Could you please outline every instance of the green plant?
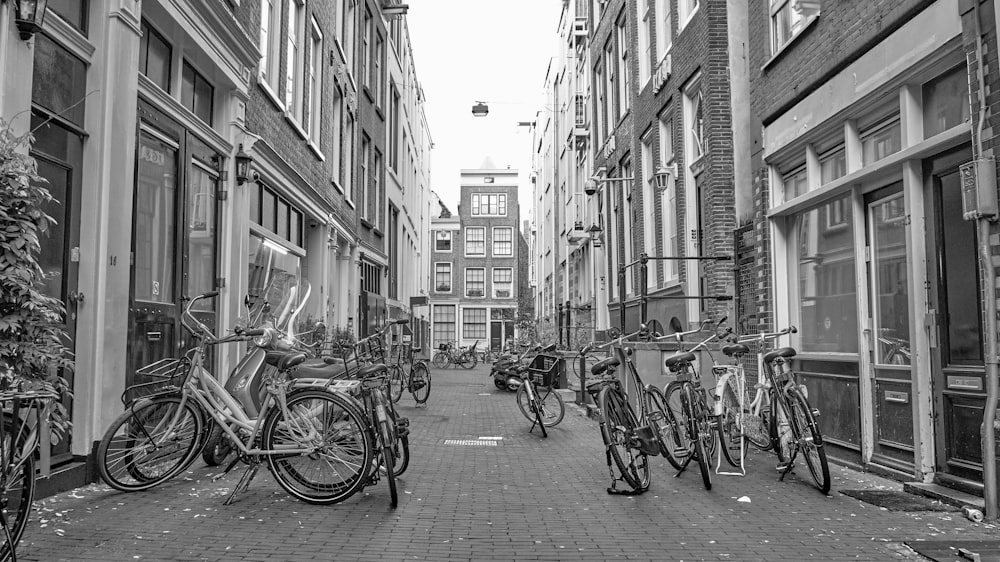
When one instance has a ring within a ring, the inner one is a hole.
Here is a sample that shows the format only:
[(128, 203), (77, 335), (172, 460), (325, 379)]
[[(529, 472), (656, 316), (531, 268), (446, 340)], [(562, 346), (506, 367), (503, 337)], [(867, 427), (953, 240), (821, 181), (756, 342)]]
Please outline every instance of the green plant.
[[(69, 339), (63, 328), (66, 311), (63, 302), (40, 291), (44, 275), (38, 260), (40, 236), (46, 234), (54, 219), (45, 213), (44, 206), (54, 201), (43, 184), (46, 180), (38, 175), (36, 161), (26, 153), (33, 139), (30, 133), (15, 135), (7, 122), (0, 119), (0, 389), (10, 391), (48, 389), (66, 395), (69, 391), (67, 383), (58, 373), (73, 368), (72, 354), (63, 343)], [(67, 414), (62, 404), (57, 404), (52, 419), (55, 436), (70, 429)]]

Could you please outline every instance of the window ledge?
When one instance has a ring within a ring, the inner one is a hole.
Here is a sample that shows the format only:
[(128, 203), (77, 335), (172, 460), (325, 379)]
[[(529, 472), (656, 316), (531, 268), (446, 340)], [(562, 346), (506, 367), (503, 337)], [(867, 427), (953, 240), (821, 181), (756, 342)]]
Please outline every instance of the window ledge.
[(363, 217), (360, 217), (359, 220), (362, 225), (369, 229), (373, 229), (374, 228), (374, 224), (372, 223), (367, 219)]
[(376, 103), (375, 102), (374, 97), (368, 85), (367, 84), (362, 86), (362, 89), (365, 95), (372, 104)]
[(310, 139), (308, 142), (308, 146), (321, 162), (325, 162), (325, 157), (317, 143)]
[(761, 67), (761, 72), (765, 71), (777, 61), (783, 54), (787, 50), (805, 33), (805, 31), (811, 28), (819, 18), (819, 14), (813, 16), (803, 25), (801, 29), (797, 32), (776, 51)]
[(267, 98), (274, 104), (275, 108), (284, 111), (285, 109), (278, 96), (272, 89), (264, 76), (262, 72), (258, 74), (258, 85), (265, 93)]
[(297, 120), (290, 112), (291, 111), (286, 110), (285, 114), (285, 118), (287, 122), (291, 125), (294, 131), (304, 140), (308, 141), (310, 140), (307, 133), (301, 126)]
[(343, 188), (339, 183), (337, 179), (331, 177), (330, 182), (334, 189), (343, 195), (345, 192)]
[(678, 26), (677, 35), (679, 36), (697, 14), (700, 9), (700, 1), (699, 4), (688, 14), (686, 18), (679, 22)]
[(346, 199), (347, 195), (345, 191), (345, 203), (353, 209), (356, 210), (356, 206), (352, 199), (347, 198)]
[(372, 229), (372, 233), (381, 238), (385, 236), (382, 230), (377, 227), (373, 227)]

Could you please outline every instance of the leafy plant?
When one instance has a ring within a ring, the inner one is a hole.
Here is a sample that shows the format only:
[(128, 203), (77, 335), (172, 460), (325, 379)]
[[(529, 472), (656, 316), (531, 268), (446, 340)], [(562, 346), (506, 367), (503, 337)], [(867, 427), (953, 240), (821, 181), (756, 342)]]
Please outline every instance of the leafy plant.
[[(15, 135), (7, 122), (0, 119), (0, 391), (51, 390), (63, 395), (69, 395), (68, 383), (57, 373), (74, 368), (71, 352), (62, 344), (69, 339), (63, 327), (66, 312), (63, 302), (43, 293), (40, 288), (45, 276), (37, 258), (41, 250), (40, 236), (45, 235), (55, 220), (44, 212), (44, 206), (55, 201), (43, 184), (46, 180), (37, 174), (37, 163), (26, 152), (34, 138), (29, 134)], [(68, 413), (62, 404), (56, 403), (52, 418), (54, 440), (69, 430)]]

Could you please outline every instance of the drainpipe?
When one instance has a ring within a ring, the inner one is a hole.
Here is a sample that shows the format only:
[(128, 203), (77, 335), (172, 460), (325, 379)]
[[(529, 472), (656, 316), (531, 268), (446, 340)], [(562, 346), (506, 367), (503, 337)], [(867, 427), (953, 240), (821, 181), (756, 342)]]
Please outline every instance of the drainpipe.
[[(998, 372), (1000, 368), (998, 364), (997, 323), (997, 302), (989, 239), (990, 233), (989, 218), (980, 216), (977, 220), (980, 260), (983, 275), (984, 313), (986, 333), (984, 354), (987, 397), (984, 412), (981, 439), (983, 466), (985, 521), (995, 521), (998, 517), (996, 467), (995, 431), (996, 411), (998, 400)], [(976, 129), (974, 146), (977, 160), (982, 158), (982, 132), (986, 115), (985, 84), (983, 68), (984, 58), (982, 47), (982, 33), (980, 19), (980, 0), (974, 0), (974, 15), (977, 64), (977, 72), (979, 107), (979, 117)], [(988, 173), (995, 174), (997, 170), (993, 167)]]

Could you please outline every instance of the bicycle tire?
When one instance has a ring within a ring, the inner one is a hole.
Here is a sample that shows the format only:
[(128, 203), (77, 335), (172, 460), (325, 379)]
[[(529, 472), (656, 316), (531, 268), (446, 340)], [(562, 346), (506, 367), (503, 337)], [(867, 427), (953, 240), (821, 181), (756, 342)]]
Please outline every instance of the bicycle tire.
[[(5, 536), (0, 544), (0, 560), (11, 560), (29, 522), (36, 484), (34, 451), (10, 467), (2, 491), (2, 509), (3, 519), (6, 526)], [(19, 424), (15, 424), (12, 415), (5, 413), (3, 417), (3, 442), (0, 446), (0, 455), (8, 459), (11, 445), (22, 451), (27, 437), (21, 433), (16, 444), (12, 444), (14, 434)]]
[(382, 467), (385, 471), (390, 493), (390, 506), (395, 509), (398, 505), (398, 493), (396, 480), (396, 476), (394, 472), (395, 453), (392, 445), (388, 445), (383, 448), (383, 458)]
[(415, 401), (418, 405), (427, 403), (431, 387), (431, 372), (423, 361), (412, 363), (408, 387)]
[(789, 418), (787, 409), (777, 392), (772, 389), (770, 393), (769, 424), (771, 440), (771, 449), (778, 458), (779, 464), (784, 463), (790, 459), (791, 453), (790, 447), (794, 437), (791, 432), (791, 424), (787, 421)]
[(203, 461), (209, 466), (216, 466), (221, 465), (232, 452), (234, 447), (230, 437), (226, 434), (218, 423), (213, 421), (201, 453)]
[[(303, 389), (289, 394), (286, 399), (287, 409), (300, 427), (308, 426), (319, 431), (312, 444), (319, 447), (312, 454), (267, 455), (268, 466), (279, 485), (297, 499), (311, 504), (326, 505), (341, 502), (352, 496), (365, 485), (374, 454), (372, 438), (365, 419), (350, 401), (325, 390)], [(301, 439), (293, 434), (281, 408), (274, 407), (268, 412), (263, 427), (262, 441), (266, 449), (272, 450), (301, 445)], [(328, 482), (324, 476), (333, 473)]]
[(393, 427), (393, 434), (395, 438), (394, 452), (395, 452), (397, 461), (394, 465), (394, 473), (397, 478), (406, 471), (409, 464), (409, 451), (408, 436), (399, 430), (399, 421), (400, 417), (394, 405), (389, 404), (389, 412)]
[(536, 385), (535, 389), (536, 401), (538, 403), (542, 416), (543, 423), (545, 427), (553, 427), (559, 424), (565, 418), (565, 402), (561, 394), (555, 389), (551, 387), (542, 387), (541, 391)]
[(686, 460), (694, 451), (693, 441), (690, 435), (690, 424), (682, 396), (683, 392), (683, 383), (674, 380), (665, 387), (664, 396), (668, 412), (673, 421), (674, 426), (673, 433), (673, 445), (666, 456), (669, 463), (678, 470), (682, 469)]
[(630, 410), (622, 407), (623, 401), (618, 391), (607, 386), (599, 392), (598, 400), (601, 416), (600, 426), (605, 444), (612, 460), (618, 469), (621, 479), (636, 491), (647, 489), (651, 479), (647, 455), (639, 449), (630, 445), (628, 441), (634, 433), (637, 424), (634, 414), (630, 415)]
[(388, 397), (392, 403), (396, 403), (401, 399), (405, 383), (404, 379), (406, 378), (400, 365), (388, 365)]
[(730, 377), (725, 383), (720, 398), (720, 412), (716, 424), (718, 431), (719, 446), (728, 464), (737, 468), (742, 467), (747, 452), (749, 439), (745, 437), (742, 427), (742, 417), (745, 413), (740, 405), (738, 393)]
[(709, 448), (705, 440), (710, 439), (714, 442), (715, 438), (714, 432), (710, 431), (709, 413), (706, 406), (697, 398), (693, 385), (684, 382), (684, 399), (688, 412), (688, 416), (691, 426), (692, 437), (694, 441), (696, 459), (698, 463), (704, 486), (706, 490), (711, 490), (712, 484)]
[(817, 487), (824, 494), (828, 494), (831, 486), (829, 467), (822, 439), (810, 406), (804, 395), (797, 389), (789, 390), (789, 402), (793, 415), (791, 416), (793, 431), (796, 436), (798, 450), (806, 460), (806, 464)]
[(437, 351), (432, 358), (432, 365), (436, 368), (447, 368), (449, 361), (450, 363), (448, 354), (442, 351)]
[[(200, 407), (194, 401), (184, 400), (182, 405), (182, 395), (169, 395), (139, 401), (129, 405), (126, 409), (111, 425), (105, 433), (98, 447), (96, 460), (100, 476), (109, 486), (120, 491), (129, 492), (149, 489), (177, 475), (193, 462), (200, 451), (204, 422)], [(167, 436), (163, 432), (171, 428), (169, 423), (180, 406), (185, 409), (178, 424)], [(168, 440), (163, 442), (158, 442), (163, 436)], [(166, 421), (168, 426), (161, 426)]]
[(647, 405), (649, 424), (653, 431), (659, 445), (661, 455), (666, 458), (673, 468), (680, 470), (682, 466), (672, 454), (673, 450), (680, 446), (676, 434), (677, 430), (675, 417), (667, 406), (663, 392), (653, 385), (647, 385), (643, 393)]

